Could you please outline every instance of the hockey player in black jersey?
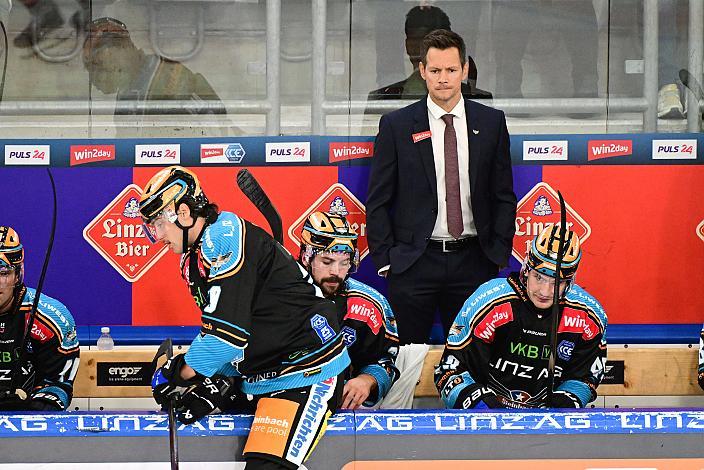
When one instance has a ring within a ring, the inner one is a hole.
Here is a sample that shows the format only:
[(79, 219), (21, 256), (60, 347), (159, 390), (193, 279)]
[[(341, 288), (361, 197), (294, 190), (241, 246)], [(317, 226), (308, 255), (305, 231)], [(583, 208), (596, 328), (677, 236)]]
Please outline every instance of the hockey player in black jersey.
[(357, 242), (358, 235), (352, 230), (347, 220), (342, 215), (315, 211), (306, 219), (301, 235), (302, 240), (299, 260), (309, 272), (326, 297), (334, 300), (338, 308), (338, 318), (341, 323), (344, 340), (349, 352), (352, 364), (346, 375), (342, 407), (348, 409), (355, 409), (361, 406), (373, 406), (384, 398), (400, 374), (394, 364), (398, 349), (399, 341), (394, 317), (388, 301), (375, 289), (348, 276), (355, 271), (359, 261)]
[(176, 166), (161, 170), (147, 184), (140, 202), (140, 210), (150, 235), (181, 256), (181, 274), (202, 314), (201, 329), (186, 354), (177, 355), (156, 371), (152, 383), (154, 397), (161, 406), (175, 398), (176, 415), (183, 423), (191, 423), (210, 413), (226, 410), (253, 411), (256, 415), (243, 453), (249, 469), (298, 468), (312, 450), (324, 431), (327, 418), (340, 404), (342, 382), (338, 378), (350, 363), (333, 302), (323, 297), (306, 272), (281, 245), (260, 228), (230, 212), (221, 212), (206, 197), (195, 174), (185, 168)]
[(520, 272), (511, 274), (505, 279), (495, 279), (484, 284), (467, 299), (450, 330), (441, 362), (435, 370), (435, 383), (447, 408), (582, 408), (597, 397), (596, 389), (603, 377), (606, 358), (606, 314), (597, 300), (573, 282), (581, 257), (580, 242), (575, 233), (567, 230), (560, 277), (560, 320), (558, 325), (554, 393), (549, 394), (548, 359), (550, 352), (553, 296), (559, 235), (557, 226), (548, 226), (533, 240)]
[(16, 231), (9, 226), (0, 226), (0, 410), (64, 411), (72, 400), (74, 379), (79, 365), (79, 345), (74, 320), (67, 308), (60, 302), (41, 293), (27, 342), (22, 345), (36, 293), (34, 289), (24, 285), (24, 248)]

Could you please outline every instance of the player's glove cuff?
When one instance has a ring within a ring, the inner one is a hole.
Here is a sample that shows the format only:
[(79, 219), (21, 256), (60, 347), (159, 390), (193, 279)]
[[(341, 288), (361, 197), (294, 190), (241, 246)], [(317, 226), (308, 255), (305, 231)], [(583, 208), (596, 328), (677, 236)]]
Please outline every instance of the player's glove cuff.
[(36, 411), (61, 411), (65, 410), (68, 404), (57, 394), (52, 393), (46, 389), (31, 394), (29, 408)]
[(186, 363), (184, 354), (179, 354), (167, 360), (163, 366), (155, 371), (151, 381), (153, 395), (156, 402), (163, 407), (167, 405), (173, 398), (177, 398), (183, 394), (188, 388), (199, 382), (195, 379), (186, 380), (181, 377), (180, 371)]
[(193, 386), (176, 401), (176, 414), (179, 421), (185, 424), (191, 424), (199, 420), (210, 413), (218, 413), (233, 408), (239, 397), (238, 388), (234, 379), (230, 377), (215, 377), (211, 378), (206, 378), (199, 384)]
[(698, 375), (698, 383), (700, 387), (704, 390), (704, 371), (700, 371)]
[(487, 387), (476, 384), (467, 388), (461, 392), (456, 402), (456, 408), (463, 409), (472, 409), (477, 407), (482, 401), (487, 408), (501, 408), (502, 406), (495, 392)]
[(558, 390), (553, 393), (552, 398), (548, 405), (551, 408), (581, 408), (581, 403), (576, 395), (566, 391)]

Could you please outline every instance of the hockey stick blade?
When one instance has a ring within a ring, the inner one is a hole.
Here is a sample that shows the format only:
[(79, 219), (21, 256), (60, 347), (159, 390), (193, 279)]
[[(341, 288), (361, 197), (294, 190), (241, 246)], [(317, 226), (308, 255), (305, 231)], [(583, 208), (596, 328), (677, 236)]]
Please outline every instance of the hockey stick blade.
[(679, 72), (679, 77), (685, 87), (686, 87), (693, 92), (697, 100), (700, 101), (704, 98), (704, 90), (699, 82), (689, 71), (685, 69), (681, 69)]
[(246, 169), (241, 169), (237, 175), (237, 184), (240, 189), (262, 214), (264, 216), (272, 231), (273, 238), (282, 245), (283, 243), (283, 237), (282, 220), (278, 212), (275, 208), (266, 194), (252, 174)]
[[(168, 407), (169, 448), (170, 452), (170, 461), (172, 470), (179, 470), (178, 444), (178, 439), (176, 426), (175, 407), (172, 399)], [(167, 338), (160, 345), (154, 357), (152, 362), (154, 370), (156, 370), (158, 360), (165, 355), (167, 360), (173, 357), (173, 344), (171, 338)]]

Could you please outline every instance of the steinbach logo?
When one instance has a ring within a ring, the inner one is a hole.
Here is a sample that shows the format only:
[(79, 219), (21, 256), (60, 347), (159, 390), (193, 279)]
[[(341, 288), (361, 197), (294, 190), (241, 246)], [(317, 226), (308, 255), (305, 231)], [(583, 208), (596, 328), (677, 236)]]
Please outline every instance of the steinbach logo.
[(702, 220), (699, 224), (696, 229), (697, 236), (703, 241), (704, 241), (704, 220)]
[(70, 145), (70, 166), (74, 166), (88, 163), (115, 160), (116, 154), (115, 145)]
[(523, 141), (523, 161), (568, 161), (568, 141), (564, 140), (559, 141)]
[(620, 156), (628, 156), (633, 154), (633, 145), (632, 140), (588, 140), (588, 161), (589, 161)]
[(680, 140), (669, 139), (665, 140), (652, 140), (652, 158), (656, 160), (672, 160), (693, 159), (697, 158), (697, 139), (688, 139)]
[(363, 158), (368, 158), (373, 156), (374, 146), (374, 142), (331, 142), (329, 145), (329, 163), (333, 163), (341, 161)]
[(240, 143), (226, 143), (224, 144), (201, 144), (200, 149), (200, 162), (203, 164), (237, 164), (241, 163), (246, 154), (246, 153), (243, 147)]
[(331, 212), (338, 213), (345, 216), (351, 227), (358, 235), (357, 245), (360, 257), (360, 262), (368, 253), (368, 246), (366, 230), (366, 210), (364, 205), (354, 196), (350, 190), (340, 183), (334, 183), (305, 211), (293, 223), (289, 228), (287, 233), (289, 237), (296, 245), (300, 246), (301, 242), (300, 236), (302, 228), (308, 216), (312, 213), (318, 211)]
[[(539, 182), (518, 202), (515, 223), (516, 232), (514, 237), (512, 254), (521, 263), (533, 238), (542, 231), (544, 227), (560, 223), (560, 207), (557, 192), (545, 182)], [(575, 232), (579, 238), (582, 244), (588, 239), (591, 233), (590, 227), (569, 204), (565, 203), (567, 228)]]
[(287, 163), (310, 162), (311, 158), (310, 147), (310, 142), (277, 142), (273, 143), (265, 143), (265, 154), (266, 162), (271, 163)]
[(93, 219), (83, 230), (84, 239), (129, 282), (136, 282), (167, 250), (166, 246), (161, 244), (151, 244), (147, 239), (138, 210), (138, 201), (142, 193), (142, 189), (138, 185), (130, 184), (108, 204), (106, 208)]
[(148, 145), (135, 145), (135, 164), (157, 164), (174, 165), (180, 163), (180, 144), (150, 144)]
[(50, 165), (50, 145), (5, 145), (5, 165)]

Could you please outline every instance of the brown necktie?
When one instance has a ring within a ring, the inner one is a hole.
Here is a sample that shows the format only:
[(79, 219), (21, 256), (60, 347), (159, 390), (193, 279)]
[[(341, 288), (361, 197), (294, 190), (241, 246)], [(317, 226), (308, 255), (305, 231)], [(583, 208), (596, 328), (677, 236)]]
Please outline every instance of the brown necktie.
[(446, 114), (441, 117), (446, 125), (444, 133), (444, 152), (445, 174), (446, 205), (448, 229), (449, 233), (456, 239), (460, 237), (463, 231), (463, 222), (461, 206), (459, 176), (459, 171), (456, 134), (453, 124), (453, 114)]

